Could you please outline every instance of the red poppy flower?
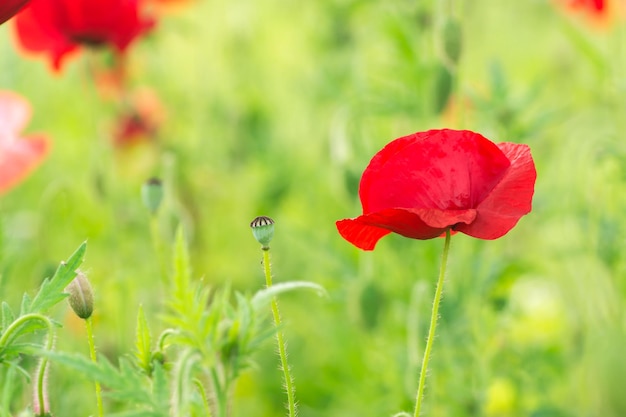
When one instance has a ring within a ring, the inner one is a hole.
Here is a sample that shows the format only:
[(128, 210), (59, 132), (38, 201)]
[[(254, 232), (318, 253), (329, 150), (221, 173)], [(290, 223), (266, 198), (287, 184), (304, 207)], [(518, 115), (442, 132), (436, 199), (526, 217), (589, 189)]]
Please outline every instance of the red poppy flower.
[(392, 232), (414, 239), (428, 239), (440, 236), (448, 229), (482, 239), (496, 239), (507, 233), (522, 216), (530, 212), (536, 173), (529, 146), (510, 143), (495, 144), (477, 133), (444, 129), (417, 133), (394, 140), (374, 156), (361, 179), (359, 194), (364, 214), (354, 219), (341, 220), (337, 222), (338, 231), (347, 241), (364, 250), (372, 250), (380, 238)]
[(625, 5), (623, 0), (615, 0), (611, 1), (607, 0), (558, 0), (558, 3), (567, 11), (573, 14), (581, 15), (590, 23), (599, 28), (607, 28), (616, 17), (622, 16), (624, 5)]
[(3, 0), (0, 3), (0, 24), (1, 24), (8, 20), (31, 0)]
[(47, 154), (49, 149), (49, 142), (43, 135), (36, 135), (21, 139), (17, 137), (31, 116), (31, 109), (29, 104), (26, 100), (14, 93), (5, 91), (0, 93), (0, 193), (3, 193), (21, 181), (33, 170), (38, 166)]
[(77, 49), (79, 45), (95, 46), (110, 45), (123, 52), (136, 37), (142, 34), (154, 25), (154, 20), (141, 16), (140, 0), (33, 0), (16, 17), (16, 30), (19, 41), (23, 48), (30, 52), (44, 52), (50, 56), (54, 69), (60, 69), (64, 56)]

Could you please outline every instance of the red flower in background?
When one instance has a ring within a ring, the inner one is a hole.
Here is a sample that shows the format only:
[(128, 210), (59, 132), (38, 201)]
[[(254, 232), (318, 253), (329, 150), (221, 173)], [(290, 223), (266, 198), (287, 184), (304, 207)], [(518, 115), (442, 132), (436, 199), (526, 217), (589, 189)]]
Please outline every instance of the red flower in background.
[(49, 143), (47, 138), (41, 135), (36, 135), (20, 139), (18, 136), (30, 118), (31, 114), (31, 109), (29, 104), (26, 100), (14, 93), (6, 91), (0, 91), (0, 193), (3, 193), (21, 181), (40, 164), (49, 151)]
[(2, 0), (0, 3), (0, 24), (1, 24), (8, 20), (31, 0)]
[(583, 16), (591, 23), (600, 27), (605, 27), (611, 23), (614, 18), (623, 15), (625, 3), (624, 0), (558, 0), (558, 3), (562, 6), (569, 12), (573, 14), (578, 14)]
[(140, 0), (33, 0), (16, 17), (16, 29), (19, 42), (26, 51), (33, 52), (43, 52), (50, 56), (54, 69), (60, 69), (64, 57), (81, 45), (94, 46), (108, 45), (124, 52), (135, 38), (144, 33), (154, 25), (154, 20), (142, 16), (140, 8)]
[(510, 143), (495, 144), (477, 133), (445, 129), (420, 132), (394, 140), (376, 154), (362, 175), (359, 192), (364, 214), (354, 219), (341, 220), (337, 222), (338, 231), (347, 240), (361, 249), (372, 250), (380, 238), (392, 232), (414, 239), (428, 239), (440, 236), (448, 229), (482, 239), (497, 239), (512, 229), (521, 217), (530, 212), (536, 176), (536, 171), (528, 146)]
[(608, 11), (608, 4), (607, 0), (569, 0), (568, 5), (571, 9), (576, 10), (583, 10), (589, 13), (598, 15), (602, 15)]
[(113, 136), (113, 142), (116, 147), (121, 148), (144, 142), (151, 142), (157, 139), (161, 127), (166, 116), (166, 112), (164, 107), (156, 94), (151, 90), (146, 88), (142, 88), (135, 91), (128, 99), (127, 107), (118, 119)]

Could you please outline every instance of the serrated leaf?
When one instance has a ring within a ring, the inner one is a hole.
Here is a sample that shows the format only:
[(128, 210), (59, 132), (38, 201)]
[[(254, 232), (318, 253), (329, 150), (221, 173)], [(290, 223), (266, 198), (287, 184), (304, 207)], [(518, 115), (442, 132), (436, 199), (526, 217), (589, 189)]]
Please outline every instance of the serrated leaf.
[(169, 394), (168, 385), (167, 374), (162, 364), (157, 362), (154, 366), (153, 373), (153, 384), (152, 389), (153, 397), (158, 403), (156, 405), (158, 410), (163, 410), (165, 416), (167, 415), (167, 411), (169, 407), (168, 400)]
[(31, 305), (31, 300), (30, 296), (26, 293), (24, 293), (21, 304), (20, 309), (20, 316), (28, 313), (29, 310)]
[(68, 296), (64, 291), (65, 287), (73, 280), (76, 275), (76, 271), (83, 261), (86, 249), (86, 242), (83, 242), (67, 261), (60, 264), (54, 275), (51, 279), (45, 279), (29, 307), (26, 311), (30, 313), (37, 312), (44, 312)]
[(10, 307), (6, 302), (2, 302), (2, 320), (0, 330), (0, 334), (4, 332), (8, 327), (15, 319), (15, 317)]
[(255, 311), (259, 311), (267, 306), (275, 296), (287, 292), (300, 289), (307, 289), (316, 291), (319, 296), (326, 296), (327, 294), (325, 289), (318, 284), (306, 281), (289, 281), (291, 282), (280, 283), (264, 289), (257, 291), (252, 298), (251, 301), (252, 306)]
[(109, 361), (104, 357), (100, 357), (97, 363), (92, 362), (89, 358), (79, 355), (63, 353), (64, 352), (41, 351), (39, 355), (47, 357), (53, 361), (70, 367), (99, 382), (108, 388), (105, 395), (114, 399), (122, 401), (126, 401), (149, 408), (155, 411), (157, 405), (147, 384), (147, 378), (138, 372), (137, 368), (131, 366), (126, 359), (119, 359), (119, 370)]
[(135, 346), (136, 350), (135, 355), (138, 366), (149, 376), (152, 372), (152, 362), (151, 339), (151, 335), (149, 327), (144, 314), (142, 306), (140, 306), (137, 318), (136, 339)]

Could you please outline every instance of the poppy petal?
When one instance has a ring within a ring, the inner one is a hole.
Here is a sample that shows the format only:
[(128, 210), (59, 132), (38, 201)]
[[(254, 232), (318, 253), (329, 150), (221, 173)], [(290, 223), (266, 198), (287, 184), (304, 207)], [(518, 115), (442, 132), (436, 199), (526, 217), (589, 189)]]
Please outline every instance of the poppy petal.
[(457, 226), (455, 230), (477, 238), (490, 240), (498, 238), (504, 235), (515, 226), (521, 217), (531, 211), (535, 183), (537, 174), (530, 150), (527, 145), (510, 143), (501, 143), (497, 145), (512, 163), (502, 179), (486, 198), (477, 207), (478, 214), (475, 221), (470, 224), (464, 224)]
[(0, 145), (0, 193), (3, 193), (13, 186), (21, 181), (39, 165), (47, 154), (49, 150), (49, 143), (48, 139), (42, 136), (33, 136), (28, 138), (11, 141), (3, 141)]
[(461, 223), (470, 223), (476, 218), (476, 211), (472, 209), (462, 210), (416, 209), (407, 209), (393, 208), (363, 215), (353, 219), (342, 220), (337, 223), (338, 231), (344, 238), (358, 247), (365, 250), (373, 250), (378, 240), (387, 234), (393, 232), (409, 238), (418, 239), (431, 239), (442, 235), (448, 227)]
[(479, 134), (469, 131), (459, 131), (444, 129), (417, 133), (394, 140), (375, 155), (363, 174), (359, 191), (364, 213), (376, 212), (390, 207), (403, 207), (447, 210), (464, 209), (474, 207), (485, 198), (500, 180), (510, 165), (510, 161), (496, 145)]
[(27, 100), (26, 100), (17, 94), (9, 91), (0, 91), (0, 131), (16, 136), (23, 130), (31, 116), (31, 107)]
[(355, 219), (346, 219), (337, 221), (336, 226), (341, 236), (348, 241), (357, 247), (363, 250), (373, 250), (380, 239), (391, 232), (391, 231), (363, 223), (360, 217)]
[(0, 24), (4, 23), (14, 15), (31, 0), (3, 0), (0, 4)]

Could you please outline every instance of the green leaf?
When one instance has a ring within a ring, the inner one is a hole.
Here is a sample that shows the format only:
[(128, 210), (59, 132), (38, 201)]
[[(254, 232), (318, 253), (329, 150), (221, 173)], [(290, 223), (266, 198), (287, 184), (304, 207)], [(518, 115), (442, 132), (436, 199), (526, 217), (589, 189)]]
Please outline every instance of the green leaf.
[(165, 411), (169, 409), (169, 390), (167, 376), (168, 376), (162, 364), (157, 362), (154, 364), (153, 377), (153, 381), (152, 392), (153, 396), (158, 403), (157, 405), (157, 409)]
[(255, 311), (258, 311), (266, 307), (274, 297), (282, 293), (300, 289), (307, 289), (316, 291), (319, 296), (326, 296), (327, 294), (326, 290), (318, 284), (306, 281), (289, 281), (291, 282), (280, 283), (264, 289), (257, 291), (252, 298), (251, 303)]
[(152, 410), (150, 416), (167, 416), (166, 411), (159, 413), (158, 406), (160, 402), (153, 397), (148, 378), (140, 372), (125, 359), (119, 359), (119, 370), (103, 356), (98, 359), (98, 363), (92, 362), (89, 358), (79, 355), (43, 350), (38, 354), (47, 357), (53, 361), (70, 367), (97, 381), (108, 388), (105, 395), (117, 400), (130, 402), (142, 407), (144, 412), (146, 408)]
[(138, 365), (147, 375), (151, 375), (152, 371), (151, 335), (149, 327), (144, 314), (142, 306), (140, 306), (137, 318), (136, 338), (135, 347), (136, 348), (135, 355)]
[(177, 230), (176, 235), (174, 254), (174, 296), (179, 301), (187, 302), (192, 301), (189, 290), (191, 278), (190, 262), (188, 250), (182, 226), (179, 226)]
[(10, 307), (6, 302), (2, 302), (2, 318), (0, 330), (0, 334), (2, 334), (14, 320), (15, 318), (13, 313)]
[(30, 308), (31, 303), (31, 299), (29, 295), (25, 292), (22, 298), (22, 302), (20, 308), (20, 315), (22, 315), (27, 314)]
[(86, 242), (83, 242), (66, 262), (62, 262), (51, 279), (45, 279), (40, 288), (39, 291), (30, 304), (22, 313), (44, 312), (67, 297), (67, 293), (64, 292), (65, 287), (73, 280), (76, 275), (76, 271), (83, 261), (86, 249)]

